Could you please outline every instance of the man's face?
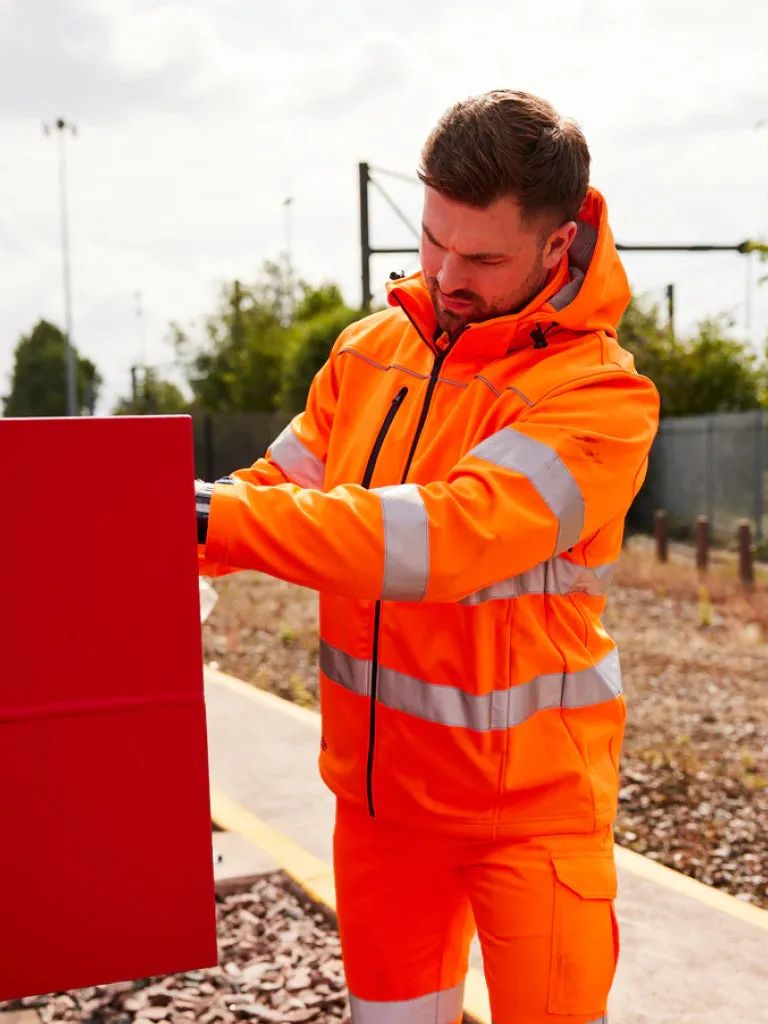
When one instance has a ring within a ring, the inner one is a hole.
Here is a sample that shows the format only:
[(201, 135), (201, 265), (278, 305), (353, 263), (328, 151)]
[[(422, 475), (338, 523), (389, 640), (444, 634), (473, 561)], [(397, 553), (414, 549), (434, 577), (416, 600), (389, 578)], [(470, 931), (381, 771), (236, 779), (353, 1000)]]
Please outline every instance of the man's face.
[(470, 323), (520, 311), (543, 287), (550, 269), (557, 265), (575, 235), (576, 225), (572, 222), (551, 230), (541, 222), (523, 222), (520, 206), (513, 199), (501, 198), (482, 210), (447, 198), (427, 186), (423, 214), (420, 254), (423, 273), (441, 329), (454, 339)]

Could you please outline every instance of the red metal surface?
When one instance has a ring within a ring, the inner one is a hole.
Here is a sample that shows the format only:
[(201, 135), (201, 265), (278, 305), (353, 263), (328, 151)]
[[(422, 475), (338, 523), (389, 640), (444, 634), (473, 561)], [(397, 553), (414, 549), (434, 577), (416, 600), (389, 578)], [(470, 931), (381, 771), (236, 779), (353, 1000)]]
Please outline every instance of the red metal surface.
[(215, 906), (198, 589), (191, 422), (186, 416), (57, 420), (0, 420), (0, 531), (3, 571), (0, 580), (0, 1000), (204, 967), (216, 964)]

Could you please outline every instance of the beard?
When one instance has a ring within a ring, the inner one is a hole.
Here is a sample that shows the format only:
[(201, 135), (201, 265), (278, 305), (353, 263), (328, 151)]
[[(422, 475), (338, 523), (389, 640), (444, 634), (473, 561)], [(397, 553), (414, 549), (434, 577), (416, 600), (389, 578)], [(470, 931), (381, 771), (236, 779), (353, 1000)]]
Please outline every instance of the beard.
[(445, 298), (466, 302), (467, 306), (460, 311), (451, 310), (444, 307), (442, 300), (443, 294), (435, 277), (426, 278), (426, 284), (434, 309), (438, 325), (453, 342), (469, 323), (477, 323), (503, 316), (515, 314), (526, 308), (545, 285), (548, 273), (538, 259), (536, 263), (524, 280), (510, 293), (501, 297), (495, 297), (491, 300), (485, 300), (476, 293), (462, 289), (445, 294)]

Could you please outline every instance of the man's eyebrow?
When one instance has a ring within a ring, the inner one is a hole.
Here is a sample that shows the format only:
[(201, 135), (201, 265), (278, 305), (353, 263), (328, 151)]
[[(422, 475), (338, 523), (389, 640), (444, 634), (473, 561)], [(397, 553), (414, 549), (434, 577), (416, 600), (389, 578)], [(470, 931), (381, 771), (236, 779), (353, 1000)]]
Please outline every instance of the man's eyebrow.
[[(470, 254), (461, 254), (465, 259), (472, 260), (503, 259), (509, 259), (509, 253), (487, 252), (479, 252)], [(422, 230), (430, 242), (440, 248), (445, 248), (434, 236), (425, 223), (422, 221)]]

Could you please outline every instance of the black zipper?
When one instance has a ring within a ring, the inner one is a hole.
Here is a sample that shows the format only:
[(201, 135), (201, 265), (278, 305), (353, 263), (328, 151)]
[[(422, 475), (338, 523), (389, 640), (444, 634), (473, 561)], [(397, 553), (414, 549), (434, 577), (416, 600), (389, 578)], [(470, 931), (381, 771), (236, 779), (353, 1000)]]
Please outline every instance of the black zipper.
[[(376, 713), (379, 639), (381, 620), (381, 601), (375, 605), (371, 679), (369, 738), (366, 784), (369, 815), (375, 818), (375, 811), (372, 788), (376, 732)], [(405, 483), (425, 424), (442, 365), (448, 353), (448, 348), (436, 354), (426, 392), (420, 416), (401, 482)], [(366, 479), (370, 480), (373, 471), (372, 460), (374, 464), (387, 430), (397, 410), (391, 407), (374, 445), (366, 472)], [(393, 401), (393, 405), (401, 393), (408, 390), (404, 388)]]
[(432, 399), (438, 380), (440, 370), (449, 350), (446, 349), (436, 354), (426, 392), (423, 406), (401, 482), (405, 483), (422, 433), (425, 425)]
[(372, 787), (376, 730), (376, 714), (378, 663), (379, 635), (381, 619), (381, 602), (377, 601), (375, 606), (372, 657), (368, 753), (366, 777), (366, 787), (369, 815), (375, 818)]
[[(372, 776), (376, 723), (376, 701), (379, 635), (381, 615), (381, 602), (377, 600), (374, 613), (370, 706), (368, 761), (366, 779), (369, 813), (373, 818), (374, 812), (372, 796)], [(394, 397), (372, 447), (366, 467), (362, 483), (363, 488), (369, 488), (378, 458), (385, 439), (399, 408), (408, 392), (408, 387), (402, 387)]]
[(399, 408), (408, 392), (408, 387), (402, 387), (393, 398), (387, 413), (378, 433), (368, 459), (362, 483), (363, 488), (369, 488), (378, 458), (385, 439)]

